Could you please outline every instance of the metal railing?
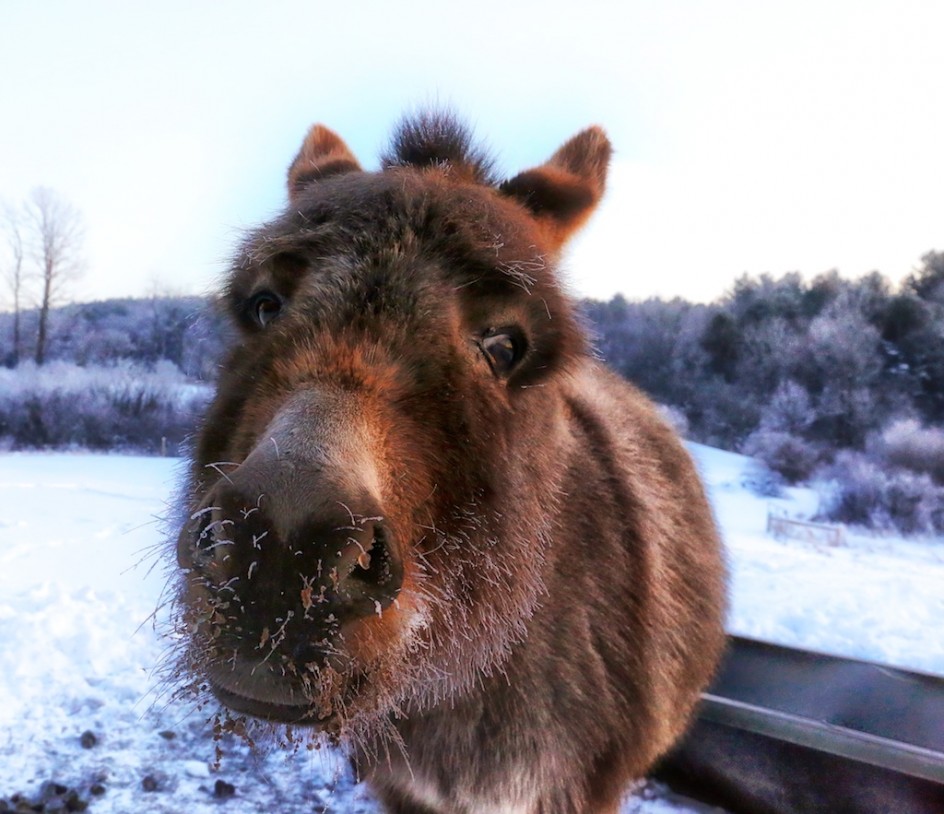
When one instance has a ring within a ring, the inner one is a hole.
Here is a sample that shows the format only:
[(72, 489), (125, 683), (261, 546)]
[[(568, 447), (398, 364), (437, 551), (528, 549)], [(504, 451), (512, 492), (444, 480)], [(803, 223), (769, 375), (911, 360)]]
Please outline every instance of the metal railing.
[(730, 637), (727, 655), (712, 686), (704, 696), (689, 734), (663, 761), (656, 774), (687, 795), (744, 814), (760, 811), (794, 814), (814, 812), (902, 812), (906, 814), (941, 814), (944, 810), (944, 678), (894, 667), (779, 646), (740, 637)]

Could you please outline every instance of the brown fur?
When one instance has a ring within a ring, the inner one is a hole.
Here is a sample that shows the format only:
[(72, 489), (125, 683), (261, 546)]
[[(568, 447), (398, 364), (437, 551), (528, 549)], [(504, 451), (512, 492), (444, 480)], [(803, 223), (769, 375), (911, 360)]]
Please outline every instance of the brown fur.
[(603, 193), (611, 145), (598, 127), (572, 138), (545, 164), (497, 185), (488, 162), (453, 118), (428, 115), (402, 124), (379, 173), (364, 173), (336, 134), (314, 127), (289, 172), (291, 210), (247, 238), (226, 285), (223, 299), (242, 335), (228, 357), (193, 460), (189, 514), (179, 538), (181, 628), (189, 641), (182, 665), (239, 713), (320, 727), (344, 744), (389, 811), (445, 814), (614, 812), (629, 780), (641, 776), (681, 733), (722, 649), (723, 565), (712, 518), (690, 458), (645, 397), (592, 360), (571, 301), (558, 284), (553, 260), (568, 237), (585, 221)]

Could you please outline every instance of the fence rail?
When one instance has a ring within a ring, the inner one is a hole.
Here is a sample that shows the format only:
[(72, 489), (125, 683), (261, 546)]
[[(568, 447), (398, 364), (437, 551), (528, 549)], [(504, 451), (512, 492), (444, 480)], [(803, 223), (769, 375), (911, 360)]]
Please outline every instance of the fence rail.
[(769, 513), (767, 520), (767, 533), (776, 538), (786, 538), (803, 540), (809, 542), (817, 542), (836, 547), (845, 544), (845, 528), (841, 526), (797, 520)]

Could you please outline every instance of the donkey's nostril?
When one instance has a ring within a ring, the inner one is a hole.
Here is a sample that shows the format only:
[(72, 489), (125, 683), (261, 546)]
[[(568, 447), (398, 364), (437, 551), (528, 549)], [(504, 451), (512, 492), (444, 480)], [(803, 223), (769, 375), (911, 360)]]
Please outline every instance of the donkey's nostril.
[(366, 609), (373, 612), (379, 602), (380, 609), (388, 607), (395, 599), (402, 585), (403, 569), (399, 558), (384, 526), (379, 523), (373, 523), (370, 547), (363, 551), (363, 545), (355, 540), (351, 544), (360, 545), (362, 549), (349, 573), (344, 577), (339, 588), (351, 600), (359, 605), (366, 601), (367, 605)]
[(389, 550), (386, 545), (384, 532), (381, 526), (374, 526), (370, 547), (362, 551), (356, 560), (356, 567), (351, 574), (354, 578), (358, 578), (381, 585), (385, 577), (384, 573), (385, 565), (389, 558)]
[(200, 553), (212, 555), (218, 548), (233, 544), (233, 530), (234, 522), (224, 516), (219, 507), (210, 507), (201, 515), (195, 542), (195, 546)]
[(178, 541), (178, 559), (184, 567), (197, 569), (213, 582), (223, 582), (247, 571), (258, 557), (262, 542), (271, 532), (271, 522), (259, 506), (259, 500), (243, 494), (229, 484), (219, 485), (207, 495), (202, 506), (192, 514)]
[(226, 556), (225, 549), (234, 545), (234, 535), (235, 531), (233, 521), (226, 518), (219, 506), (211, 505), (200, 509), (192, 515), (190, 524), (182, 530), (178, 543), (178, 561), (186, 567), (206, 567), (215, 561), (220, 563)]

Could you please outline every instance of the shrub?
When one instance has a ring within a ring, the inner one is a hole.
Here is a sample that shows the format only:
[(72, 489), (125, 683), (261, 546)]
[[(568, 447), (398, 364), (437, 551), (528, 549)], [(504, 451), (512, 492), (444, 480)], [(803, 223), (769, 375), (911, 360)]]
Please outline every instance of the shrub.
[(108, 367), (81, 367), (67, 362), (52, 362), (39, 368), (30, 363), (11, 370), (0, 370), (0, 435), (11, 449), (80, 447), (98, 450), (111, 449), (157, 454), (165, 449), (169, 454), (178, 454), (185, 439), (192, 433), (209, 393), (207, 387), (191, 384), (172, 363), (160, 363), (152, 370), (127, 362)]
[(743, 444), (742, 452), (761, 461), (774, 472), (780, 475), (789, 483), (796, 483), (808, 479), (821, 460), (821, 451), (814, 443), (784, 431), (762, 427), (750, 435)]
[(944, 532), (944, 487), (937, 484), (926, 474), (921, 474), (899, 468), (891, 468), (864, 453), (844, 451), (837, 455), (835, 462), (821, 473), (827, 480), (827, 485), (821, 486), (822, 503), (820, 515), (824, 519), (908, 534), (928, 534)]
[(871, 441), (870, 449), (890, 465), (917, 473), (928, 474), (937, 484), (944, 484), (944, 430), (925, 427), (913, 419), (899, 419), (889, 424), (878, 437)]

